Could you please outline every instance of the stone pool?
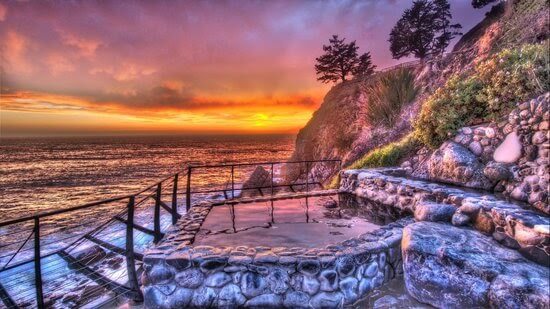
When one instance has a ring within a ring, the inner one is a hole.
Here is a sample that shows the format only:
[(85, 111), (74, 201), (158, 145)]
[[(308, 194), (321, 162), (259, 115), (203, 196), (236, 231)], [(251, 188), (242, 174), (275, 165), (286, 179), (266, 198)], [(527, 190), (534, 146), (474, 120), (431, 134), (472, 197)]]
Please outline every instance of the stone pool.
[(194, 206), (165, 236), (159, 244), (147, 252), (144, 258), (143, 288), (146, 307), (154, 308), (209, 307), (282, 307), (293, 308), (308, 307), (323, 308), (350, 305), (402, 272), (400, 244), (403, 227), (411, 222), (411, 218), (400, 219), (390, 223), (394, 218), (379, 214), (365, 213), (351, 203), (352, 199), (335, 195), (324, 195), (272, 200), (256, 200), (245, 203), (218, 204), (206, 203)]

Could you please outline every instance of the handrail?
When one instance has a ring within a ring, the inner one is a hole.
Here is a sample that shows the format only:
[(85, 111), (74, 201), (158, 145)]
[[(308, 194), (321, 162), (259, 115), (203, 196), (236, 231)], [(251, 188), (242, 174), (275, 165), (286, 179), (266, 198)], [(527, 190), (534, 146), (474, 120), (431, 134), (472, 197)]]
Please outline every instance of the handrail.
[[(273, 199), (275, 188), (288, 187), (294, 192), (297, 185), (309, 195), (310, 186), (319, 186), (324, 189), (323, 184), (326, 179), (315, 179), (319, 176), (311, 172), (314, 163), (335, 162), (340, 164), (335, 167), (340, 169), (342, 161), (338, 159), (325, 159), (319, 160), (285, 161), (234, 163), (187, 165), (185, 169), (166, 177), (135, 193), (109, 198), (72, 207), (36, 213), (32, 215), (0, 222), (0, 228), (22, 222), (33, 221), (32, 231), (20, 247), (14, 253), (10, 252), (6, 257), (11, 256), (0, 272), (10, 270), (25, 264), (34, 263), (34, 285), (36, 305), (39, 309), (46, 308), (45, 297), (48, 292), (43, 286), (47, 286), (45, 281), (47, 270), (52, 265), (44, 258), (57, 255), (68, 263), (69, 268), (73, 269), (111, 291), (119, 290), (127, 297), (137, 302), (143, 302), (143, 296), (139, 286), (135, 259), (142, 260), (142, 253), (134, 251), (134, 230), (153, 235), (153, 242), (157, 243), (164, 235), (161, 224), (161, 210), (167, 211), (171, 216), (172, 225), (182, 216), (178, 213), (178, 188), (178, 182), (183, 180), (179, 176), (186, 176), (185, 200), (187, 211), (191, 206), (191, 194), (197, 194), (223, 192), (226, 199), (234, 201), (236, 197), (235, 191), (258, 190), (263, 196), (262, 189), (270, 189), (270, 194)], [(44, 237), (55, 233), (42, 233), (41, 229), (45, 224), (42, 218), (121, 201), (126, 201), (126, 205), (118, 213), (113, 215), (109, 212), (110, 219), (89, 231), (85, 231), (83, 235), (75, 235), (75, 239), (69, 244), (49, 252), (43, 252), (42, 248), (52, 243), (42, 243)], [(68, 252), (75, 249), (85, 239), (105, 249), (125, 257), (128, 282), (122, 285), (83, 263)], [(211, 168), (227, 168), (231, 168), (230, 179), (224, 188), (219, 189), (198, 188), (191, 190), (191, 179), (193, 169)], [(270, 166), (270, 183), (248, 186), (237, 189), (235, 181), (236, 167), (251, 166), (266, 166)], [(116, 220), (125, 224), (125, 249), (97, 237), (101, 231), (105, 229)], [(299, 176), (282, 184), (275, 184), (274, 171), (274, 166), (282, 164), (305, 164), (305, 181), (302, 165), (298, 170)], [(143, 201), (150, 198), (154, 199), (153, 229), (146, 228), (134, 219), (137, 208)], [(11, 261), (19, 254), (31, 238), (34, 240), (33, 255), (10, 265)], [(0, 297), (1, 303), (11, 308), (13, 304), (17, 307), (18, 300), (14, 300), (0, 283)], [(171, 204), (161, 198), (167, 195), (171, 195)], [(171, 193), (163, 195), (163, 188), (171, 189)], [(127, 219), (117, 216), (126, 212)], [(231, 198), (228, 197), (227, 191), (231, 191)], [(140, 200), (135, 200), (138, 195)]]

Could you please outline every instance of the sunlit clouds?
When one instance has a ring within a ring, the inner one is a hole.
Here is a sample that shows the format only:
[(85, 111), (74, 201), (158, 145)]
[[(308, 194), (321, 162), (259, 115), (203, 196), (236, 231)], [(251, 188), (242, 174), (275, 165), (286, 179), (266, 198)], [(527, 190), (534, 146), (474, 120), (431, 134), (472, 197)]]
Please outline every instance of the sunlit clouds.
[[(321, 52), (321, 47), (333, 33), (356, 40), (362, 51), (371, 50), (376, 65), (383, 67), (396, 63), (388, 53), (387, 34), (409, 1), (363, 1), (61, 1), (11, 1), (0, 3), (0, 36), (2, 67), (1, 136), (56, 134), (101, 134), (163, 132), (271, 133), (276, 132), (294, 133), (305, 124), (330, 87), (316, 82), (313, 68), (314, 60)], [(453, 1), (453, 12), (466, 29), (481, 19), (482, 13), (471, 10), (468, 1)]]

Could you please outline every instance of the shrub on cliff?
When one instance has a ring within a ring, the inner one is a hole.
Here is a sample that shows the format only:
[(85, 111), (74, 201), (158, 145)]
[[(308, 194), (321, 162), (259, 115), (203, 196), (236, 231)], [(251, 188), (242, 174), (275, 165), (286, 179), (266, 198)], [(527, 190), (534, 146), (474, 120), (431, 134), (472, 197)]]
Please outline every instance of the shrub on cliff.
[(411, 133), (400, 140), (375, 149), (369, 152), (360, 159), (349, 166), (350, 169), (367, 168), (394, 166), (398, 165), (399, 162), (418, 148), (419, 144), (415, 137)]
[(418, 88), (415, 84), (413, 71), (409, 69), (398, 69), (400, 70), (391, 71), (380, 77), (380, 79), (368, 88), (368, 95), (369, 101), (366, 110), (366, 116), (369, 123), (375, 125), (380, 123), (386, 126), (391, 127), (401, 112), (402, 107), (406, 104), (414, 100), (418, 92)]
[(492, 56), (487, 60), (477, 65), (473, 71), (463, 76), (454, 76), (449, 79), (444, 86), (438, 89), (426, 100), (414, 125), (415, 137), (425, 145), (435, 148), (449, 138), (460, 127), (471, 124), (476, 120), (481, 121), (487, 121), (497, 119), (511, 110), (517, 103), (550, 90), (550, 70), (548, 64), (547, 42), (541, 44), (527, 45), (517, 49), (506, 49)]

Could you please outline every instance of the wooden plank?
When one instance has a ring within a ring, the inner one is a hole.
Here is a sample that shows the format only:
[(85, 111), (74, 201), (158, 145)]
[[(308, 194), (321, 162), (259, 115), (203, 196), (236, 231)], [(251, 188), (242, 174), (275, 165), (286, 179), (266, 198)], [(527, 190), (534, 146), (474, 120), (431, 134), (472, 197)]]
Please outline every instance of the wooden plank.
[(83, 274), (90, 279), (94, 281), (99, 285), (104, 287), (118, 294), (122, 294), (128, 298), (135, 297), (138, 293), (125, 286), (107, 278), (101, 275), (79, 261), (65, 251), (60, 251), (58, 254), (72, 267), (77, 271)]
[[(95, 237), (91, 235), (86, 235), (85, 238), (109, 250), (121, 255), (125, 256), (127, 254), (126, 253), (125, 249), (123, 249), (117, 246), (111, 244)], [(143, 259), (143, 254), (135, 252), (134, 255), (137, 260), (142, 261)]]
[(19, 307), (11, 297), (7, 291), (5, 289), (1, 283), (0, 285), (0, 298), (4, 304), (7, 308), (19, 308)]

